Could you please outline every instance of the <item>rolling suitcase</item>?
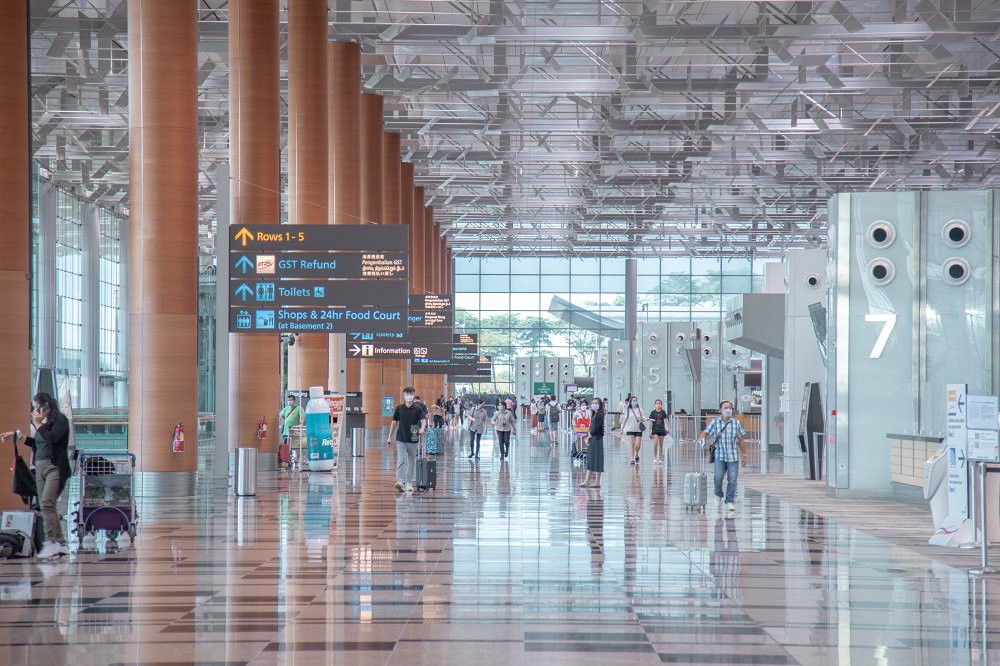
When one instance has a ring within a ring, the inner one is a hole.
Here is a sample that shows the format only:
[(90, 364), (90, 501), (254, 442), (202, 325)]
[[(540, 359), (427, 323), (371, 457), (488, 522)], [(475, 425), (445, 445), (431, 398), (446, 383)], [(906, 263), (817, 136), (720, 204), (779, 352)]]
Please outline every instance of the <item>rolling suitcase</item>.
[(416, 487), (421, 490), (436, 489), (436, 460), (427, 458), (418, 451), (416, 463)]
[(278, 464), (279, 468), (287, 468), (291, 466), (291, 451), (290, 444), (286, 441), (279, 445), (278, 454)]
[(442, 452), (443, 429), (435, 428), (431, 428), (426, 431), (426, 453), (429, 455), (440, 455)]
[(686, 511), (698, 510), (704, 513), (707, 502), (707, 475), (703, 472), (691, 472), (684, 475), (683, 490), (683, 501)]

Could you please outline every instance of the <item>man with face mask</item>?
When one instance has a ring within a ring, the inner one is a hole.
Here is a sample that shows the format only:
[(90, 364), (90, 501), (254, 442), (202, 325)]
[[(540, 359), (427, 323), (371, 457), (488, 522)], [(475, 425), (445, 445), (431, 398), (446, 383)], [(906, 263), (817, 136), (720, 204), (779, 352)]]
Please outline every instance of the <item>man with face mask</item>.
[(395, 437), (397, 452), (396, 478), (395, 489), (399, 492), (413, 492), (416, 479), (416, 456), (420, 436), (426, 433), (427, 421), (427, 412), (423, 405), (415, 401), (415, 390), (411, 387), (406, 387), (403, 394), (404, 404), (398, 405), (394, 412), (386, 448), (390, 447)]
[(721, 506), (723, 499), (723, 477), (729, 477), (725, 495), (725, 507), (730, 512), (736, 512), (734, 501), (740, 465), (746, 467), (747, 457), (744, 438), (746, 434), (742, 424), (733, 417), (734, 412), (732, 402), (724, 401), (720, 404), (721, 416), (713, 420), (700, 436), (699, 442), (703, 447), (707, 436), (715, 437), (714, 487), (717, 501)]
[(290, 432), (291, 428), (303, 424), (305, 417), (304, 410), (298, 404), (295, 396), (291, 394), (287, 396), (286, 405), (278, 414), (279, 425), (281, 429), (282, 443), (288, 443), (290, 438)]

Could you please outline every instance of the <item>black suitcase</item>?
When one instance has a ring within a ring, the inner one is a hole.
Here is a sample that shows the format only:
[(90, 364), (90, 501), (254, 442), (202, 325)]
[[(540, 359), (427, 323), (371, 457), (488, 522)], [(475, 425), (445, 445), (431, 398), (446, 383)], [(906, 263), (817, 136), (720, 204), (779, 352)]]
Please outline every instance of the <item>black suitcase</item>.
[(425, 458), (418, 458), (416, 462), (416, 487), (421, 490), (432, 489), (436, 489), (436, 460)]

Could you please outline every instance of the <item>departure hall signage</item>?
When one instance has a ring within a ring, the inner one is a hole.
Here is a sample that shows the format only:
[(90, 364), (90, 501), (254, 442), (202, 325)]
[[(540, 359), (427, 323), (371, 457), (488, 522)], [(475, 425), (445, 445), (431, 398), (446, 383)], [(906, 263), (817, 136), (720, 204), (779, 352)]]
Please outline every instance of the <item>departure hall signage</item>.
[(230, 228), (229, 284), (230, 332), (306, 332), (347, 333), (361, 330), (371, 334), (402, 335), (408, 330), (408, 235), (403, 225), (235, 225)]
[(389, 332), (353, 332), (348, 334), (347, 356), (351, 358), (413, 359), (421, 362), (450, 363), (452, 356), (452, 343), (454, 314), (452, 305), (454, 296), (437, 294), (409, 295), (408, 331), (404, 334)]

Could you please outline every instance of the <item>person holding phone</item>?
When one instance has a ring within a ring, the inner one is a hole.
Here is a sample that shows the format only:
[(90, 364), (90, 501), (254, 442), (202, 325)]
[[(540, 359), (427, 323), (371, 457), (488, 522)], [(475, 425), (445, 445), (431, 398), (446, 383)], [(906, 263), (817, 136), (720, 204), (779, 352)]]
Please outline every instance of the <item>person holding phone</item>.
[[(45, 537), (43, 546), (36, 555), (40, 559), (50, 559), (68, 556), (69, 552), (57, 507), (57, 502), (71, 475), (69, 456), (69, 422), (66, 416), (60, 412), (57, 401), (49, 394), (41, 392), (33, 396), (31, 408), (31, 434), (24, 441), (32, 449), (37, 489)], [(21, 437), (20, 430), (0, 434), (0, 441), (5, 442)]]

